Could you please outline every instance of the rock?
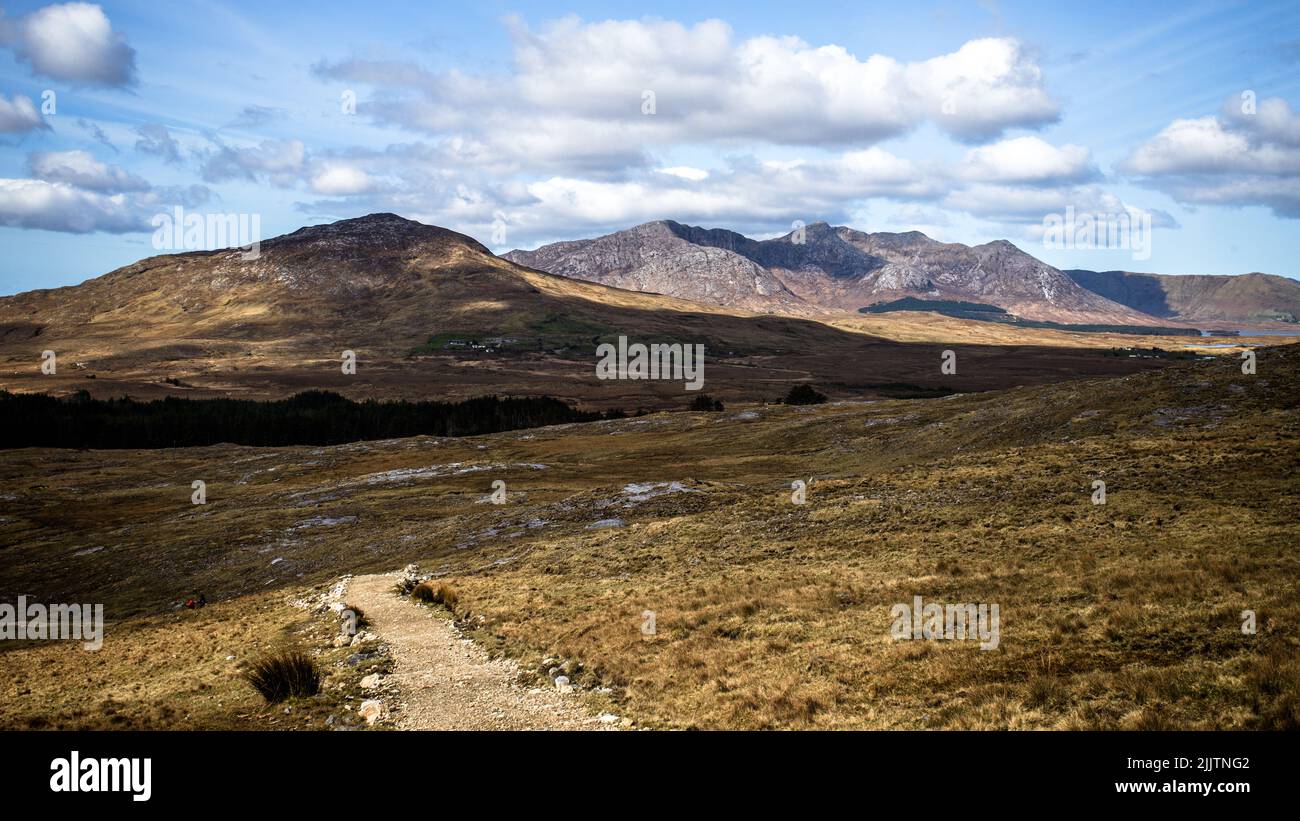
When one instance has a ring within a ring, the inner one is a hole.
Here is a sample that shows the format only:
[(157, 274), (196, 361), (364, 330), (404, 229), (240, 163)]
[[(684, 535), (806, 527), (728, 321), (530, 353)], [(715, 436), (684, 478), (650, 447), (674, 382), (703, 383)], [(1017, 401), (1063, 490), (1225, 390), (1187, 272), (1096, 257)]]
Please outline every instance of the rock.
[(624, 727), (629, 727), (633, 726), (634, 722), (630, 717), (623, 717), (620, 724)]
[(358, 710), (358, 714), (366, 721), (368, 725), (373, 725), (386, 716), (386, 709), (384, 705), (380, 700), (371, 700), (363, 701)]
[(375, 636), (367, 631), (361, 631), (351, 638), (350, 642), (350, 646), (357, 646), (374, 640)]
[(569, 693), (573, 691), (573, 688), (568, 677), (561, 675), (555, 678), (554, 682), (557, 689), (562, 693)]
[(553, 680), (557, 678), (562, 672), (559, 667), (553, 666), (548, 671), (548, 676)]
[(405, 566), (398, 576), (397, 586), (399, 591), (404, 595), (409, 594), (414, 587), (420, 582), (419, 568), (417, 564), (412, 563)]
[(352, 637), (345, 635), (338, 635), (333, 642), (333, 647), (338, 648), (349, 646), (352, 642)]
[(602, 724), (612, 724), (620, 721), (619, 716), (609, 713), (601, 713), (597, 718)]
[(359, 685), (364, 689), (376, 689), (380, 686), (381, 676), (377, 673), (373, 673), (362, 678)]

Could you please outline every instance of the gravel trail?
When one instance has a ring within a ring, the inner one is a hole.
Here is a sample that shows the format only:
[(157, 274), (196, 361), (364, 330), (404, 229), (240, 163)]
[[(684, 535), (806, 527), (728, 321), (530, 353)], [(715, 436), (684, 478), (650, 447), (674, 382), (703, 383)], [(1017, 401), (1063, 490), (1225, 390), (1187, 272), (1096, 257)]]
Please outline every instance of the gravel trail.
[(429, 607), (415, 603), (393, 592), (397, 576), (381, 574), (354, 577), (348, 584), (347, 600), (361, 608), (370, 624), (368, 628), (390, 647), (395, 669), (384, 681), (397, 687), (399, 708), (394, 714), (399, 729), (422, 730), (552, 730), (611, 729), (611, 724), (589, 714), (573, 695), (562, 694), (554, 689), (528, 688), (517, 684), (518, 666), (511, 660), (489, 658), (485, 650), (461, 635), (452, 623)]

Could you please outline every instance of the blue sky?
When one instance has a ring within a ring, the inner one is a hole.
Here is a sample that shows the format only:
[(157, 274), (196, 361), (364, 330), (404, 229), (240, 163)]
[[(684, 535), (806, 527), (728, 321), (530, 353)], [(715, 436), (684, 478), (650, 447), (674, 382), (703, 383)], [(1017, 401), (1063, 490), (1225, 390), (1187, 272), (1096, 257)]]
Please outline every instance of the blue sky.
[[(192, 213), (257, 214), (263, 238), (340, 218), (387, 210), (468, 233), (498, 251), (590, 236), (660, 217), (772, 237), (800, 221), (824, 220), (869, 231), (918, 229), (945, 241), (979, 243), (1003, 237), (1058, 267), (1234, 274), (1257, 270), (1296, 277), (1300, 267), (1300, 3), (1271, 3), (887, 3), (388, 3), (197, 2), (0, 3), (0, 294), (73, 284), (157, 252), (151, 218), (181, 205)], [(1066, 210), (1152, 219), (1150, 258), (1119, 250), (1045, 247), (1042, 221)]]

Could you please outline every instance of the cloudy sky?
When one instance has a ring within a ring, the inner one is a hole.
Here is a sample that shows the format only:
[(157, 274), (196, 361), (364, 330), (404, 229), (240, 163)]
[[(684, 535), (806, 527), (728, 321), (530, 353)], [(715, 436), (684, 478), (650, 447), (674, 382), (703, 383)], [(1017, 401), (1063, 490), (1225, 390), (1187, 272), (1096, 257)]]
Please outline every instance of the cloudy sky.
[[(1082, 6), (1036, 2), (778, 3), (731, 2), (565, 3), (314, 2), (149, 2), (0, 4), (0, 294), (77, 283), (153, 253), (151, 219), (178, 206), (197, 212), (258, 214), (264, 238), (312, 224), (384, 210), (470, 234), (499, 251), (603, 233), (661, 217), (769, 237), (819, 219), (868, 231), (919, 229), (941, 240), (974, 243), (1005, 237), (1056, 266), (1186, 273), (1300, 273), (1300, 3), (1091, 3)], [(1154, 226), (1151, 258), (1137, 263), (1128, 251), (1046, 249), (1041, 236), (1044, 217), (1076, 213), (1150, 215)]]

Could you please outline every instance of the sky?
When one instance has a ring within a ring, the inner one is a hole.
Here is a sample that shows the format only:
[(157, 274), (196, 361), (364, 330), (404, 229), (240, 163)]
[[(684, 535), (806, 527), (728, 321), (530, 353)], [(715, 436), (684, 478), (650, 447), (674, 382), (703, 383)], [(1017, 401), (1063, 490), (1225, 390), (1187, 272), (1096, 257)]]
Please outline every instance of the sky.
[[(529, 3), (349, 2), (151, 2), (0, 4), (0, 295), (70, 285), (175, 247), (177, 236), (154, 231), (165, 215), (244, 215), (265, 239), (309, 225), (385, 211), (470, 234), (497, 252), (604, 234), (658, 218), (770, 237), (819, 220), (867, 231), (922, 231), (939, 240), (971, 244), (1006, 239), (1058, 268), (1300, 276), (1300, 3), (1256, 3), (782, 2)], [(1044, 231), (1070, 213), (1151, 226), (1142, 250), (1049, 240)]]

